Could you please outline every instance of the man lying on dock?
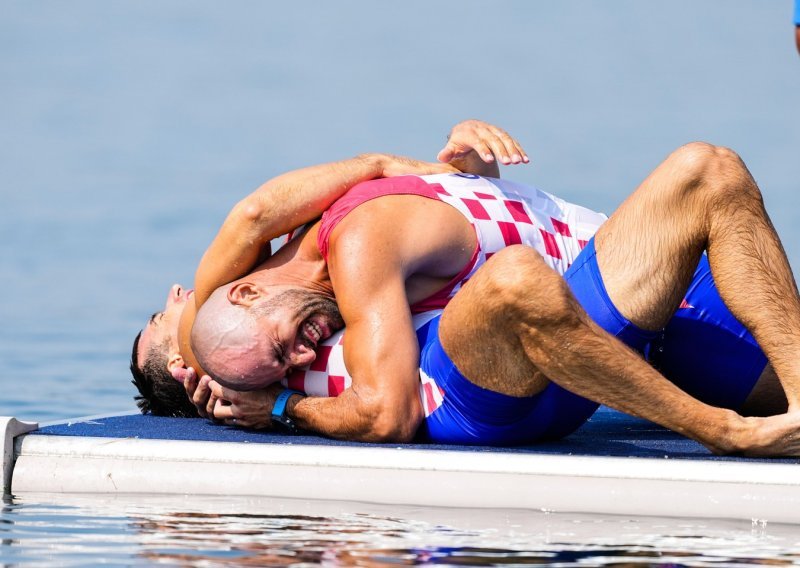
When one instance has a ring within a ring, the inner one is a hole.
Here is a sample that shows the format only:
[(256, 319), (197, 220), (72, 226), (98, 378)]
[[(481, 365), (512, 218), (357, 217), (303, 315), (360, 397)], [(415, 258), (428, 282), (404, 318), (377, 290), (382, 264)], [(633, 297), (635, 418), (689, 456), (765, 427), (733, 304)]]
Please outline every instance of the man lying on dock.
[[(287, 211), (292, 189), (311, 187), (325, 195), (364, 179), (364, 164), (344, 162), (295, 172), (271, 181), (232, 211), (198, 269), (194, 302), (201, 307), (191, 334), (194, 352), (216, 381), (198, 380), (183, 362), (193, 363), (184, 341), (182, 359), (172, 366), (199, 405), (215, 417), (252, 428), (264, 426), (277, 398), (279, 420), (330, 436), (357, 440), (408, 441), (421, 426), (429, 440), (448, 443), (517, 444), (565, 435), (581, 424), (599, 403), (651, 420), (691, 437), (716, 452), (755, 455), (800, 455), (798, 396), (800, 373), (794, 355), (800, 342), (800, 302), (788, 262), (764, 209), (758, 188), (738, 156), (726, 149), (696, 142), (680, 148), (661, 164), (598, 231), (602, 216), (549, 195), (504, 182), (463, 175), (408, 176), (362, 183), (327, 210), (324, 218), (245, 276), (269, 240), (299, 223), (296, 211)], [(683, 362), (714, 370), (723, 364), (733, 384), (711, 384), (709, 392), (734, 389), (740, 406), (760, 376), (771, 377), (759, 344), (781, 381), (790, 412), (767, 418), (749, 418), (691, 397), (657, 372), (640, 354), (658, 345), (652, 357), (679, 374)], [(313, 347), (347, 322), (346, 360), (353, 385), (336, 398), (305, 397), (272, 385), (293, 368), (313, 361)], [(486, 155), (483, 139), (502, 161), (520, 161), (521, 149), (500, 130), (470, 121), (455, 128), (442, 157)], [(430, 323), (419, 344), (411, 323), (411, 309), (445, 305), (443, 314)], [(437, 386), (442, 403), (426, 417), (418, 395), (420, 375)], [(757, 345), (726, 308), (725, 303), (758, 339)], [(185, 309), (184, 338), (195, 310)], [(712, 269), (725, 304), (720, 300), (710, 275)], [(732, 343), (706, 345), (708, 336)]]

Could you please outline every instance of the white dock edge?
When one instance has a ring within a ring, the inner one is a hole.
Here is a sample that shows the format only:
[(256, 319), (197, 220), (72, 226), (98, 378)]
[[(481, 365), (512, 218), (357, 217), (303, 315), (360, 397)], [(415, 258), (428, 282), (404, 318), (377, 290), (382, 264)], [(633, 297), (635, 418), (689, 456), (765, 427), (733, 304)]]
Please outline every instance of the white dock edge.
[(255, 444), (46, 436), (31, 434), (17, 438), (12, 492), (121, 493), (229, 495), (355, 501), (386, 504), (454, 507), (528, 509), (560, 512), (746, 519), (800, 524), (800, 467), (786, 463), (711, 461), (640, 458), (621, 458), (359, 447)]
[(30, 422), (23, 422), (11, 417), (0, 417), (0, 435), (2, 438), (2, 464), (3, 494), (9, 493), (11, 485), (11, 478), (14, 465), (15, 454), (14, 453), (14, 439), (20, 435), (37, 429), (39, 424)]

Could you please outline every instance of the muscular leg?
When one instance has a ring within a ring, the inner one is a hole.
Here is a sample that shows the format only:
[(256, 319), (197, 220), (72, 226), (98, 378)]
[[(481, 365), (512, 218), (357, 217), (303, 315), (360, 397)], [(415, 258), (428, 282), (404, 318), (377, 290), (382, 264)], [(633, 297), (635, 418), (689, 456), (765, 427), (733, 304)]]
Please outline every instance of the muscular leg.
[(689, 396), (659, 374), (636, 353), (594, 323), (576, 301), (564, 280), (547, 266), (537, 252), (525, 246), (512, 246), (493, 256), (455, 296), (443, 313), (438, 335), (446, 352), (464, 376), (478, 386), (513, 396), (525, 396), (541, 392), (550, 380), (579, 395), (628, 413), (648, 419), (696, 440), (717, 453), (741, 452), (751, 455), (800, 455), (800, 412), (767, 418), (743, 418), (732, 411), (709, 406)]
[(741, 160), (730, 150), (702, 143), (693, 143), (681, 148), (668, 157), (616, 211), (595, 237), (598, 261), (609, 296), (621, 313), (639, 327), (654, 330), (664, 326), (682, 299), (702, 251), (707, 250), (712, 271), (721, 296), (733, 314), (750, 330), (769, 359), (784, 387), (791, 411), (800, 407), (800, 299), (792, 273), (779, 239), (766, 213), (758, 187)]
[(688, 396), (660, 375), (635, 352), (597, 326), (577, 303), (564, 280), (547, 266), (535, 250), (522, 246), (513, 246), (495, 255), (470, 280), (445, 309), (439, 328), (439, 336), (443, 347), (461, 373), (478, 386), (512, 396), (528, 396), (542, 391), (551, 379), (563, 387), (581, 396), (654, 421), (697, 440), (716, 452), (740, 451), (739, 438), (751, 426), (734, 412), (708, 406)]

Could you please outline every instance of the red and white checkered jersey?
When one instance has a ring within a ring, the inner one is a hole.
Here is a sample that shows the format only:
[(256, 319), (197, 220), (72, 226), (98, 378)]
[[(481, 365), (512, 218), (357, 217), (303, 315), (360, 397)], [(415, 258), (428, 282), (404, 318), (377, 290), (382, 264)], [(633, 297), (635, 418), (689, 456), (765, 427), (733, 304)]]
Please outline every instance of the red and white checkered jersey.
[[(317, 349), (317, 356), (314, 362), (306, 368), (294, 370), (290, 376), (282, 380), (282, 386), (314, 396), (336, 396), (351, 385), (352, 379), (345, 367), (343, 343), (345, 330), (340, 330), (319, 345)], [(417, 330), (433, 318), (441, 313), (441, 309), (413, 315), (412, 320), (414, 326)], [(425, 387), (421, 383), (420, 390), (421, 395), (425, 396)], [(439, 404), (441, 404), (441, 394), (439, 393)], [(428, 386), (427, 391), (432, 387)]]
[[(563, 275), (606, 218), (605, 215), (571, 203), (535, 188), (500, 179), (484, 178), (469, 174), (441, 174), (428, 176), (406, 176), (370, 181), (355, 187), (325, 213), (318, 235), (318, 244), (323, 255), (327, 260), (329, 236), (339, 221), (360, 204), (383, 195), (411, 194), (443, 201), (460, 211), (475, 229), (477, 246), (470, 263), (439, 292), (412, 307), (415, 325), (417, 329), (438, 313), (476, 271), (495, 253), (510, 245), (523, 244), (532, 247), (541, 254), (547, 264)], [(344, 364), (343, 331), (336, 334), (320, 345), (317, 358), (308, 368), (297, 370), (282, 384), (314, 396), (336, 396), (351, 384), (352, 380)], [(442, 394), (438, 386), (421, 372), (420, 396), (427, 416), (441, 404)]]
[(551, 268), (563, 275), (603, 222), (607, 219), (605, 215), (571, 203), (535, 188), (500, 179), (484, 178), (469, 174), (438, 174), (420, 178), (435, 190), (438, 199), (449, 204), (462, 213), (475, 229), (478, 243), (471, 265), (467, 267), (442, 290), (432, 297), (413, 306), (415, 311), (442, 308), (471, 276), (495, 253), (510, 245), (523, 244), (536, 249)]

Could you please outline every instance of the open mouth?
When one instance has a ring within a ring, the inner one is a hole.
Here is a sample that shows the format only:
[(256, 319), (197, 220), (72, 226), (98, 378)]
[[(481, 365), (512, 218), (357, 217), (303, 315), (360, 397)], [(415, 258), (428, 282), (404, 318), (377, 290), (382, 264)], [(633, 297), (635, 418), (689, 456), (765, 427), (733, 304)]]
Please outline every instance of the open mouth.
[(301, 334), (303, 341), (308, 348), (315, 349), (320, 341), (326, 338), (327, 327), (311, 318), (307, 318), (303, 323), (301, 329), (302, 333)]

